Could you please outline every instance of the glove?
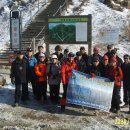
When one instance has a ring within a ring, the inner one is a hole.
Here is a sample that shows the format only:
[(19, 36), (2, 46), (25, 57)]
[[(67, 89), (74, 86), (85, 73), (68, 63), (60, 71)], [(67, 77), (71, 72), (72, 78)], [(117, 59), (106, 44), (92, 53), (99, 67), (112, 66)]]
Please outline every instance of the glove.
[(115, 78), (109, 78), (111, 82), (112, 81), (113, 83), (114, 79)]
[(90, 73), (91, 78), (94, 78), (92, 77), (97, 76), (93, 73)]
[(15, 82), (15, 78), (13, 78), (15, 77), (11, 78), (11, 82), (14, 86)]

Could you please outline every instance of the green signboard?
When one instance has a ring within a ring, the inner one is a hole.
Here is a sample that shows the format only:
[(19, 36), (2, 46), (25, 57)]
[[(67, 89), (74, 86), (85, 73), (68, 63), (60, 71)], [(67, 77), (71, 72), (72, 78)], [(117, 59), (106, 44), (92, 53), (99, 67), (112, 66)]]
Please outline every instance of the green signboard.
[(90, 38), (88, 37), (91, 37), (91, 15), (86, 15), (88, 16), (69, 16), (53, 17), (49, 17), (48, 20), (48, 26), (49, 36), (48, 34), (49, 41), (53, 42), (53, 43), (57, 42), (64, 43), (76, 43), (83, 42), (87, 43), (88, 42)]

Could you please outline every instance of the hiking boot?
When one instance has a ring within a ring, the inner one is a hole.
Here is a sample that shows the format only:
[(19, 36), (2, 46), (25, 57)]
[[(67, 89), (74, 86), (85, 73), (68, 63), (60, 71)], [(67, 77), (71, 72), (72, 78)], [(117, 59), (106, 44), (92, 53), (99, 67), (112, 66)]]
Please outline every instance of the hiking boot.
[(112, 108), (111, 107), (110, 112), (114, 113), (116, 111), (114, 110), (116, 109)]
[(121, 108), (125, 108), (129, 107), (128, 103), (126, 103), (122, 106), (121, 107)]
[(130, 114), (130, 110), (129, 109), (128, 114)]
[(120, 113), (120, 109), (116, 109), (114, 113), (119, 114)]

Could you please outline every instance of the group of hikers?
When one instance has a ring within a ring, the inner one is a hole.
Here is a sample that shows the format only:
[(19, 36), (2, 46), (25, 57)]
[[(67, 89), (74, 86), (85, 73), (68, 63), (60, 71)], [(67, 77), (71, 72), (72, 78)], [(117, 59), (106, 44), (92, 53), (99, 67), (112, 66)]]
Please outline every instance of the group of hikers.
[[(46, 103), (48, 102), (47, 91), (47, 83), (49, 86), (49, 97), (51, 102), (54, 103), (58, 103), (61, 105), (61, 109), (65, 110), (66, 102), (67, 88), (69, 80), (71, 74), (73, 69), (84, 73), (90, 74), (91, 77), (98, 76), (109, 78), (113, 83), (114, 81), (114, 86), (111, 104), (111, 107), (110, 112), (118, 113), (120, 110), (121, 99), (120, 98), (121, 81), (123, 81), (124, 103), (125, 103), (123, 107), (129, 107), (129, 109), (128, 113), (130, 114), (130, 82), (129, 78), (130, 76), (130, 56), (127, 54), (124, 55), (124, 62), (117, 54), (117, 49), (116, 47), (115, 49), (113, 45), (108, 45), (107, 48), (107, 53), (102, 56), (98, 53), (100, 53), (100, 48), (96, 47), (93, 48), (93, 54), (89, 56), (86, 52), (85, 47), (80, 47), (80, 49), (76, 54), (67, 49), (66, 48), (62, 54), (62, 48), (59, 44), (55, 48), (55, 53), (51, 54), (48, 58), (44, 52), (44, 47), (42, 46), (38, 46), (38, 51), (37, 53), (33, 55), (33, 51), (31, 48), (27, 48), (25, 55), (22, 51), (17, 51), (17, 55), (15, 60), (12, 62), (10, 78), (11, 78), (11, 83), (16, 85), (15, 86), (15, 106), (19, 106), (20, 100), (24, 101), (29, 100), (29, 96), (28, 83), (31, 83), (34, 97), (38, 102)], [(60, 85), (62, 81), (63, 87), (63, 94), (61, 98), (60, 96)]]

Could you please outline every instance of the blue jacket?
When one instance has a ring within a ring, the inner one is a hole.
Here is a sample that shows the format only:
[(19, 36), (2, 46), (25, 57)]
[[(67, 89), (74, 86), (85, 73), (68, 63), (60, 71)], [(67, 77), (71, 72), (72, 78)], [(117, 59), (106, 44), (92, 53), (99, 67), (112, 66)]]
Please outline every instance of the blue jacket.
[(36, 58), (33, 56), (29, 59), (29, 58), (26, 54), (24, 57), (26, 61), (26, 66), (27, 74), (27, 78), (30, 79), (35, 76), (34, 69), (34, 67), (37, 62)]

